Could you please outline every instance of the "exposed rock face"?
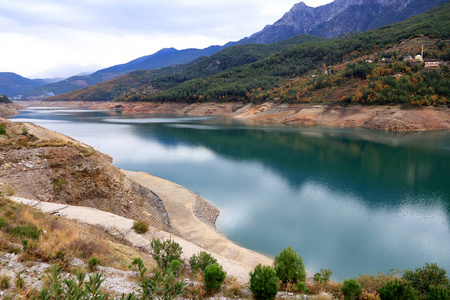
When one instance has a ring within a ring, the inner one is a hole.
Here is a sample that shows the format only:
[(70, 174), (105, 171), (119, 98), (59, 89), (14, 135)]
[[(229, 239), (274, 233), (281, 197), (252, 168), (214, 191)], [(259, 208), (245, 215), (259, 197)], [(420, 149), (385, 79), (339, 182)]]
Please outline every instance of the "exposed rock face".
[(382, 26), (401, 21), (413, 16), (421, 13), (442, 3), (447, 0), (400, 0), (396, 1), (380, 0), (335, 0), (334, 2), (314, 8), (308, 6), (302, 2), (295, 4), (292, 9), (288, 12), (279, 20), (272, 25), (268, 25), (261, 31), (238, 42), (242, 44), (249, 43), (270, 43), (279, 41), (294, 36), (302, 34), (309, 34), (327, 38), (334, 37), (347, 32), (354, 31), (362, 32)]
[(18, 109), (19, 109), (23, 108), (19, 105), (14, 103), (0, 103), (0, 117), (10, 117), (15, 115), (18, 114)]
[(112, 159), (108, 156), (98, 152), (88, 146), (64, 136), (30, 123), (19, 124), (0, 119), (0, 124), (6, 128), (9, 137), (0, 136), (0, 182), (3, 186), (7, 184), (13, 187), (16, 195), (21, 197), (46, 201), (93, 207), (120, 215), (128, 218), (145, 220), (155, 227), (171, 232), (171, 228), (164, 205), (159, 198), (148, 189), (126, 178), (124, 174), (111, 163)]

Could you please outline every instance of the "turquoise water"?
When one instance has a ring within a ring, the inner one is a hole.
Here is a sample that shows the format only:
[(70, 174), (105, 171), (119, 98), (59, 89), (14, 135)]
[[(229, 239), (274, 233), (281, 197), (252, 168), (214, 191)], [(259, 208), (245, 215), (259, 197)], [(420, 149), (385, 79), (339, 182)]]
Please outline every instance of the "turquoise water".
[(297, 128), (263, 124), (249, 125), (239, 121), (221, 118), (156, 116), (152, 117), (126, 117), (110, 112), (58, 109), (28, 109), (13, 118), (22, 121), (27, 120), (78, 139), (113, 157), (115, 166), (129, 170), (144, 171), (180, 184), (197, 193), (218, 207), (221, 212), (216, 227), (229, 238), (241, 245), (272, 256), (276, 255), (285, 247), (292, 245), (302, 257), (309, 272), (314, 273), (325, 267), (332, 270), (334, 279), (340, 280), (363, 274), (388, 271), (394, 267), (401, 270), (421, 267), (427, 262), (435, 262), (450, 271), (450, 183), (450, 132), (398, 134), (359, 129), (323, 128)]

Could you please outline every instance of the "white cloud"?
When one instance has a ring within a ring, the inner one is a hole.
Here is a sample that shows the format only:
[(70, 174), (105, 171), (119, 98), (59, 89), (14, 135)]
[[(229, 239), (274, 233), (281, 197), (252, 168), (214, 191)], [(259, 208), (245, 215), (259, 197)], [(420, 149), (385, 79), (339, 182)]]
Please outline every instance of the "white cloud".
[[(262, 29), (265, 25), (274, 23), (298, 1), (294, 0), (227, 0), (174, 0), (170, 1), (118, 0), (44, 0), (38, 1), (30, 0), (0, 1), (0, 44), (4, 45), (0, 59), (0, 72), (12, 71), (25, 76), (29, 76), (59, 64), (76, 63), (81, 65), (96, 64), (107, 66), (126, 62), (141, 56), (152, 54), (162, 48), (173, 47), (180, 49), (189, 48), (201, 48), (238, 40)], [(313, 1), (305, 1), (308, 5), (315, 6), (332, 1), (328, 0)]]

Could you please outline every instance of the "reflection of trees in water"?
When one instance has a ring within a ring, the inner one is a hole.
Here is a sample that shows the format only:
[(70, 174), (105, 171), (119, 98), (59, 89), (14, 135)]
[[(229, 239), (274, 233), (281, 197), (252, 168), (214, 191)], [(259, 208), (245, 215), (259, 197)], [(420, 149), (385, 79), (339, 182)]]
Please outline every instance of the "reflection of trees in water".
[(370, 202), (387, 202), (395, 205), (406, 194), (434, 195), (442, 198), (450, 207), (450, 187), (447, 183), (450, 166), (450, 157), (447, 151), (438, 151), (435, 147), (426, 145), (442, 140), (441, 134), (411, 135), (355, 130), (346, 130), (342, 133), (325, 130), (309, 130), (302, 132), (288, 129), (268, 130), (263, 129), (223, 127), (216, 130), (202, 130), (187, 128), (174, 128), (162, 125), (136, 124), (133, 131), (138, 135), (145, 138), (150, 136), (167, 145), (186, 144), (205, 147), (231, 160), (246, 161), (258, 161), (287, 179), (291, 185), (298, 186), (309, 179), (325, 180), (328, 185), (355, 192)]

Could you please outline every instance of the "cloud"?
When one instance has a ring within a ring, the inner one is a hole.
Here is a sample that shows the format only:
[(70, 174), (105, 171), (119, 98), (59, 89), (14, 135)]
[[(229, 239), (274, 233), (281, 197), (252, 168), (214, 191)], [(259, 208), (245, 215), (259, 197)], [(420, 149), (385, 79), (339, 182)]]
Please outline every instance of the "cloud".
[[(0, 1), (0, 44), (9, 46), (3, 48), (0, 60), (0, 71), (11, 71), (28, 76), (59, 64), (76, 63), (81, 65), (96, 64), (107, 66), (126, 62), (138, 57), (151, 54), (164, 47), (187, 48), (202, 48), (212, 45), (238, 40), (262, 29), (265, 25), (274, 23), (298, 1), (294, 0), (227, 0), (174, 0), (170, 1), (118, 0), (39, 0)], [(311, 1), (306, 4), (316, 6), (331, 0)]]

